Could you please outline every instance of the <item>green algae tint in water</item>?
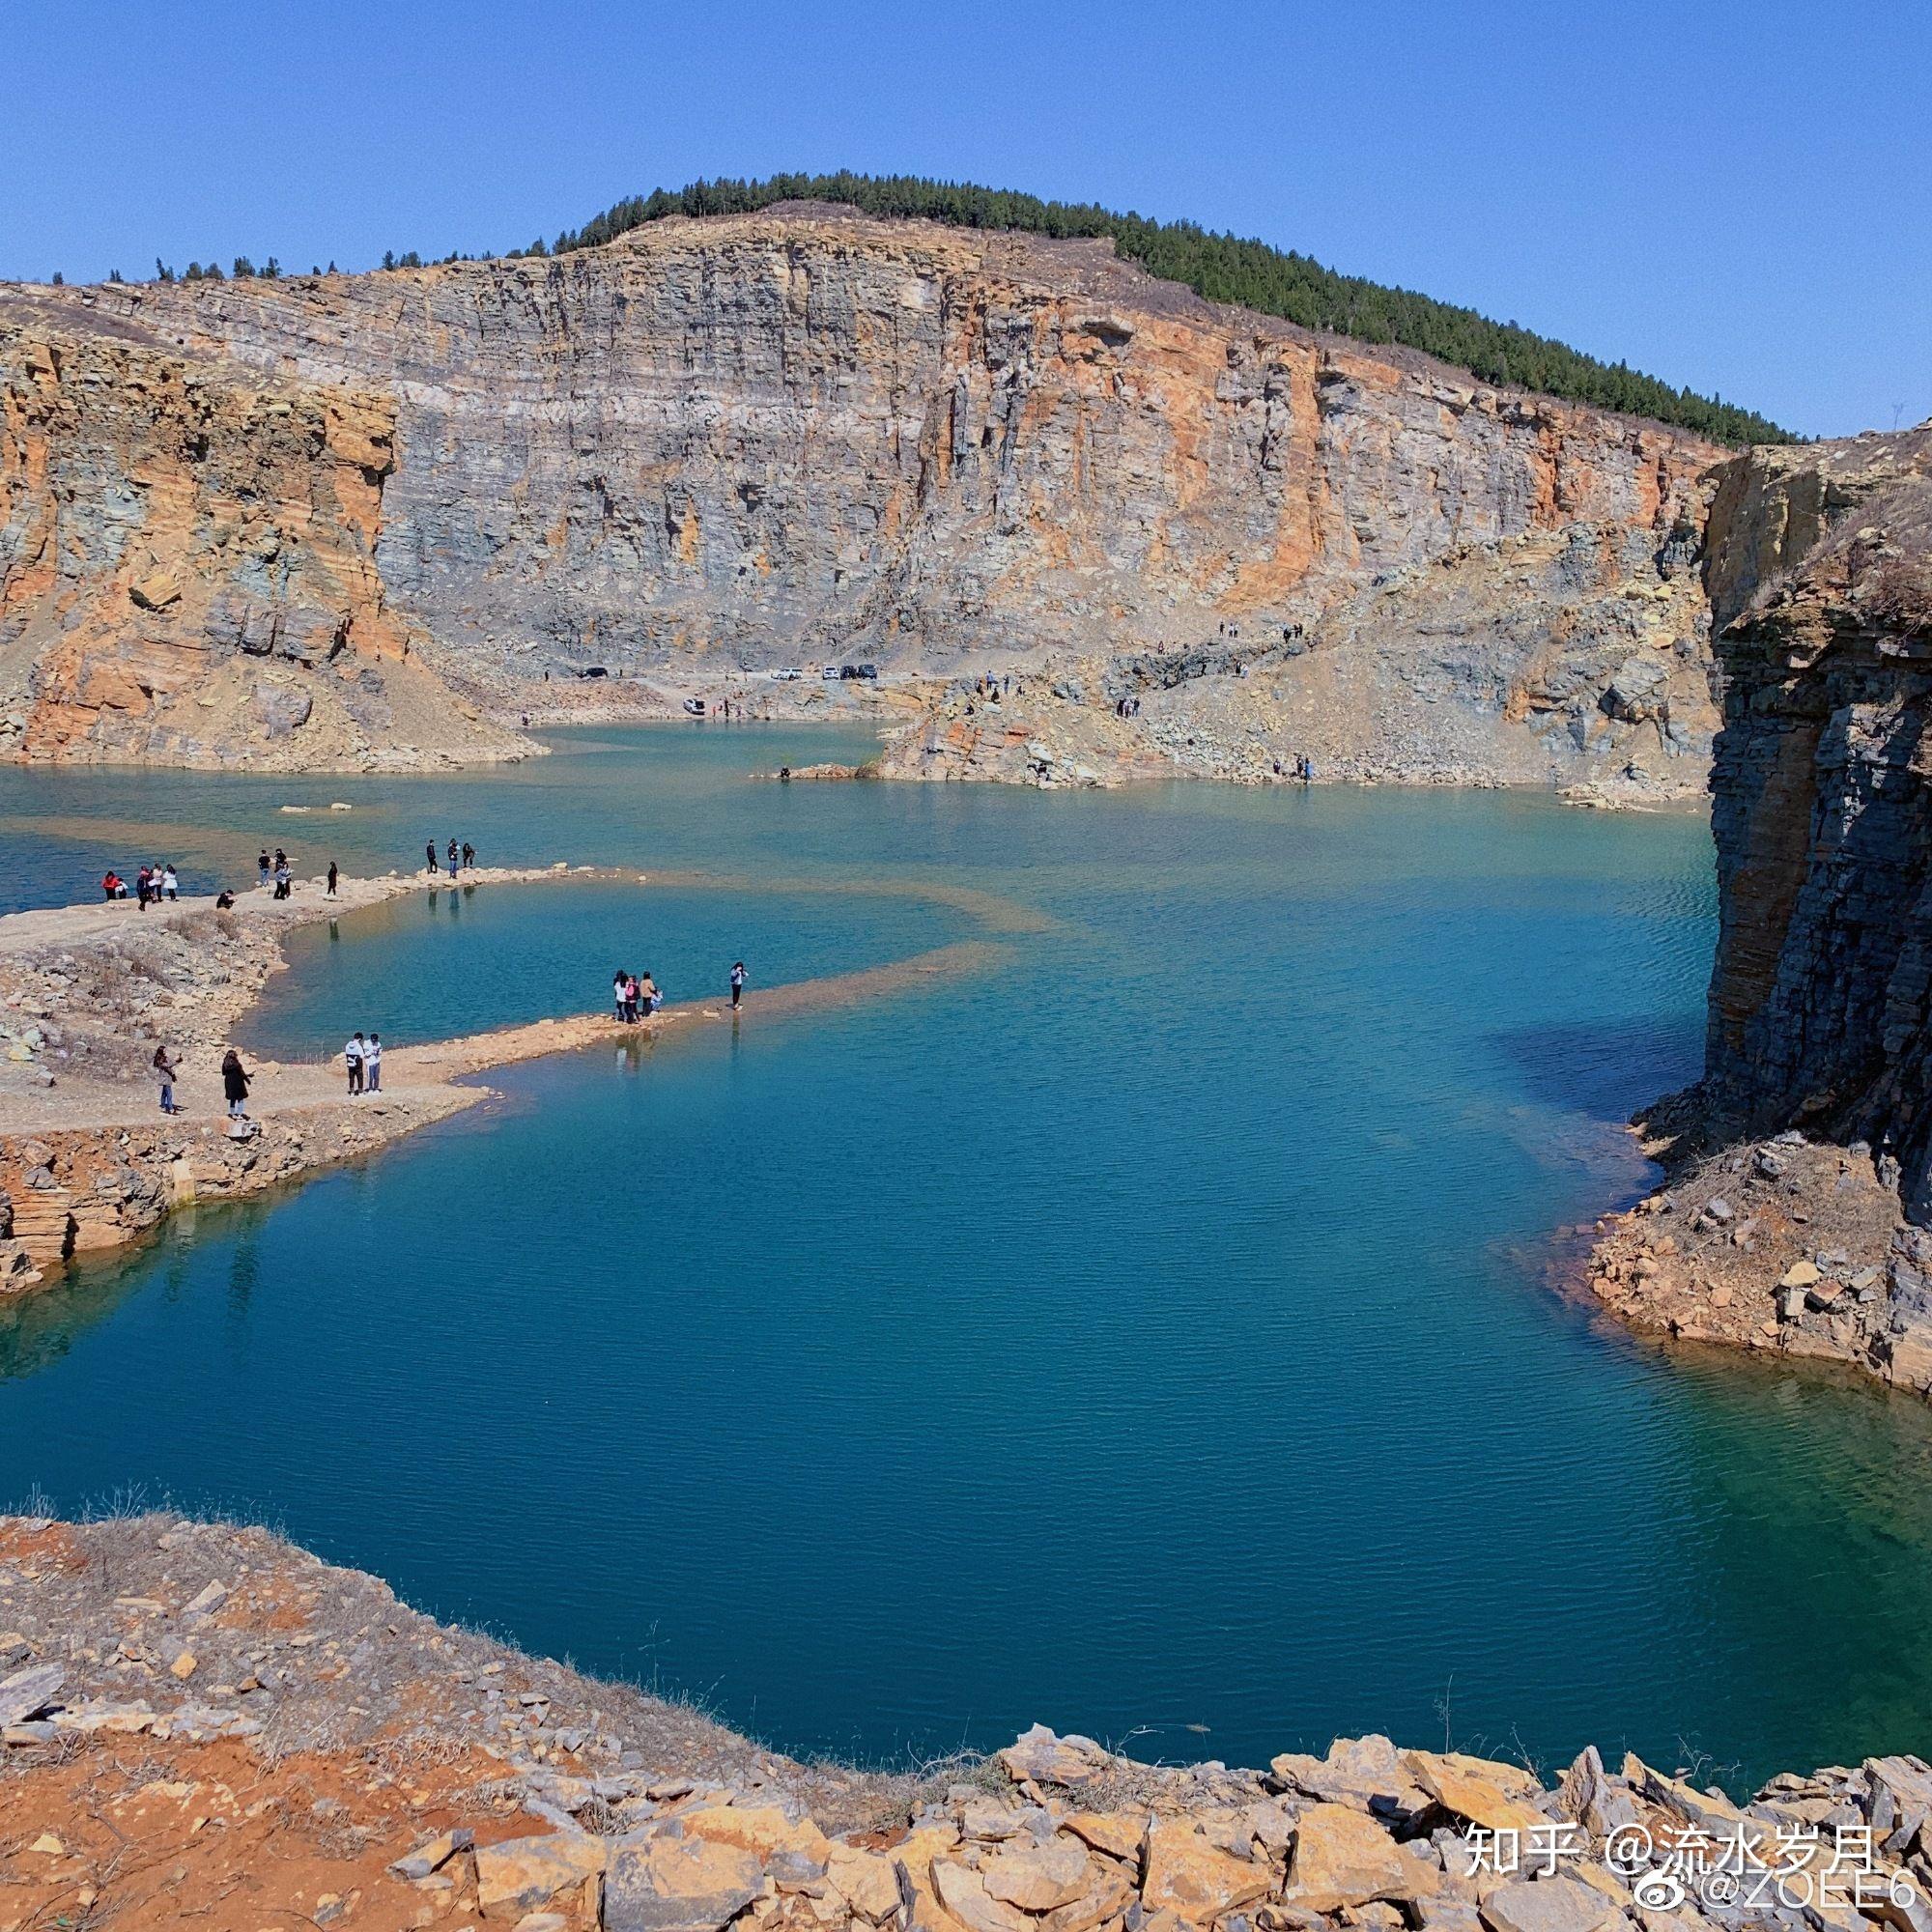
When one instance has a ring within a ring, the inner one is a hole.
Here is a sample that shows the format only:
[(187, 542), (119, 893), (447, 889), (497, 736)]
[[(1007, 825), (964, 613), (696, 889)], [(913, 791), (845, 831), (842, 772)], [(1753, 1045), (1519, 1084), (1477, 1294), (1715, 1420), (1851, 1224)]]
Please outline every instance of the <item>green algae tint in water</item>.
[[(416, 1037), (483, 1019), (596, 1005), (618, 959), (702, 993), (741, 950), (754, 973), (747, 1020), (638, 1055), (588, 1053), (498, 1075), (502, 1099), (290, 1198), (177, 1220), (151, 1250), (0, 1316), (0, 1463), (10, 1491), (71, 1509), (128, 1491), (264, 1517), (334, 1558), (379, 1570), (414, 1601), (604, 1670), (686, 1686), (782, 1747), (883, 1754), (1001, 1740), (1036, 1719), (1167, 1753), (1248, 1760), (1364, 1729), (1557, 1759), (1589, 1740), (1674, 1763), (1700, 1749), (1732, 1777), (1923, 1745), (1932, 1726), (1932, 1417), (1920, 1406), (1783, 1369), (1648, 1351), (1547, 1291), (1548, 1236), (1642, 1185), (1618, 1119), (1695, 1070), (1712, 929), (1709, 836), (1689, 819), (1611, 819), (1495, 795), (1178, 790), (1048, 797), (975, 787), (754, 785), (770, 739), (636, 732), (487, 781), (373, 782), (353, 865), (433, 818), (505, 860), (563, 857), (703, 871), (735, 884), (568, 885), (401, 905), (302, 935), (257, 1025), (291, 1049), (359, 1023)], [(758, 1008), (774, 981), (870, 965), (966, 938), (985, 942), (981, 972), (781, 1021)], [(246, 857), (259, 802), (206, 781), (193, 803)]]

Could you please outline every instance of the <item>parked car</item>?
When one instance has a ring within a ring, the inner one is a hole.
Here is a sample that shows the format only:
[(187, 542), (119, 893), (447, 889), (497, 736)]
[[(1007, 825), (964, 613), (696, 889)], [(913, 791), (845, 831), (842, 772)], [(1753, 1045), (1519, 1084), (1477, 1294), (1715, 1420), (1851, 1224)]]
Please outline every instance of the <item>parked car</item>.
[(878, 668), (875, 664), (867, 662), (858, 665), (854, 668), (857, 677), (865, 680), (877, 681), (880, 675)]
[(687, 697), (683, 702), (683, 709), (689, 716), (701, 717), (706, 716), (706, 701), (696, 697)]
[(600, 679), (608, 677), (610, 673), (604, 666), (592, 666), (579, 669), (577, 674), (582, 679)]
[(775, 668), (768, 674), (773, 681), (795, 681), (801, 679), (804, 673), (801, 668), (793, 666)]
[(837, 681), (840, 675), (838, 667), (827, 664), (821, 670), (821, 678), (825, 681)]

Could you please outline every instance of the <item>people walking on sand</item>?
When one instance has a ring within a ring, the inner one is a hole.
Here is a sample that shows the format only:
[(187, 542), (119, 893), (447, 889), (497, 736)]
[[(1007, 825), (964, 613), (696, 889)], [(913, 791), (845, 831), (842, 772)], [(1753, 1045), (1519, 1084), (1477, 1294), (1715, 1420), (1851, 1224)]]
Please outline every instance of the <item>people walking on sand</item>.
[(363, 1093), (365, 1042), (362, 1033), (357, 1029), (345, 1044), (343, 1051), (347, 1069), (348, 1093), (352, 1097)]
[(473, 846), (470, 842), (466, 840), (462, 846), (462, 863), (464, 867), (468, 869), (473, 869), (475, 862), (475, 851)]
[(179, 881), (176, 869), (171, 861), (163, 865), (161, 875), (161, 895), (170, 902), (179, 901)]
[(326, 896), (332, 898), (337, 896), (337, 890), (339, 873), (337, 865), (332, 859), (327, 867)]
[(226, 1053), (221, 1065), (221, 1069), (228, 1119), (246, 1121), (245, 1102), (249, 1094), (250, 1079), (236, 1050), (231, 1047)]
[(430, 873), (435, 874), (439, 872), (440, 868), (435, 841), (431, 839), (426, 844), (426, 868)]
[(368, 1037), (363, 1055), (363, 1063), (366, 1094), (375, 1094), (381, 1092), (381, 1076), (382, 1047), (380, 1034), (372, 1032)]
[(270, 883), (271, 867), (269, 853), (265, 847), (258, 856), (258, 884), (261, 889), (268, 889)]
[(174, 1086), (179, 1065), (172, 1059), (164, 1042), (156, 1046), (152, 1064), (158, 1080), (160, 1109), (164, 1115), (173, 1116), (178, 1110), (174, 1096)]
[(735, 1012), (740, 1009), (747, 974), (746, 966), (742, 960), (737, 960), (731, 968), (729, 978), (731, 1009)]

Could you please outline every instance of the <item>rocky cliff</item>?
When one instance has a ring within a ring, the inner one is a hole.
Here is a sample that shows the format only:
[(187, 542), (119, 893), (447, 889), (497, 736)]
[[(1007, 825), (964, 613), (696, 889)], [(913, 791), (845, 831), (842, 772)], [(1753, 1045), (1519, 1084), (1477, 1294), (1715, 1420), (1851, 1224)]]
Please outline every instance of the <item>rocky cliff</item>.
[[(1684, 434), (1485, 384), (1403, 351), (1372, 351), (1206, 302), (1116, 262), (1106, 243), (1062, 243), (798, 207), (726, 220), (668, 220), (561, 260), (511, 260), (349, 277), (0, 293), (0, 314), (224, 372), (225, 380), (394, 422), (379, 514), (360, 517), (384, 611), (444, 645), (463, 678), (517, 706), (540, 672), (588, 665), (659, 674), (855, 655), (926, 676), (1199, 648), (1227, 639), (1287, 646), (1264, 666), (1266, 699), (1287, 721), (1260, 752), (1238, 704), (1227, 762), (1263, 775), (1286, 739), (1401, 775), (1700, 781), (1712, 727), (1702, 591), (1692, 568), (1716, 450)], [(20, 457), (0, 569), (22, 576), (44, 519), (45, 459)], [(107, 382), (65, 433), (114, 450), (141, 446), (143, 400)], [(305, 500), (337, 498), (349, 440), (312, 442)], [(114, 651), (148, 620), (136, 605), (70, 646), (76, 660)], [(74, 508), (109, 500), (115, 468), (72, 479)]]
[(385, 482), (394, 469), (394, 404), (350, 388), (258, 377), (222, 360), (171, 353), (133, 333), (16, 299), (0, 316), (0, 743), (30, 758), (103, 759), (270, 768), (415, 764), (442, 755), (507, 755), (517, 744), (460, 701), (412, 646), (411, 629), (390, 608), (376, 558)]
[(1932, 1396), (1932, 425), (1900, 435), (1751, 453), (1721, 472), (1710, 517), (1707, 566), (1725, 714), (1712, 778), (1719, 891), (1719, 936), (1709, 999), (1706, 1074), (1696, 1089), (1660, 1104), (1644, 1124), (1673, 1146), (1671, 1185), (1608, 1230), (1593, 1263), (1597, 1291), (1641, 1326), (1855, 1362), (1893, 1382)]
[(1725, 699), (1713, 781), (1721, 927), (1711, 991), (1704, 1103), (1722, 1129), (1753, 1133), (1797, 1126), (1894, 1151), (1916, 1217), (1932, 1217), (1932, 1073), (1924, 1031), (1932, 1010), (1932, 746), (1924, 739), (1932, 692), (1932, 426), (1900, 436), (1752, 453), (1725, 470), (1713, 508), (1708, 567)]

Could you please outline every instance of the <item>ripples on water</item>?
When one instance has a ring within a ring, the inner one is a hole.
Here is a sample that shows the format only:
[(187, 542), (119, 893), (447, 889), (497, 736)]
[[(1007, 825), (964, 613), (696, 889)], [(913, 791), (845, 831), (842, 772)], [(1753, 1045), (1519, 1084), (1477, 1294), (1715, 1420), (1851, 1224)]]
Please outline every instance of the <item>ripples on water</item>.
[[(1363, 1729), (1559, 1757), (1590, 1739), (1677, 1763), (1693, 1747), (1745, 1775), (1923, 1744), (1932, 1708), (1928, 1414), (1860, 1387), (1723, 1359), (1663, 1359), (1546, 1292), (1547, 1235), (1642, 1185), (1621, 1116), (1695, 1072), (1711, 936), (1709, 836), (1689, 819), (1608, 819), (1503, 796), (1220, 790), (1051, 797), (966, 787), (750, 785), (746, 766), (823, 754), (796, 737), (638, 732), (519, 772), (450, 782), (0, 779), (0, 805), (43, 873), (101, 845), (82, 816), (191, 815), (210, 865), (243, 865), (292, 790), (356, 803), (326, 832), (345, 866), (410, 864), (432, 819), (504, 863), (564, 858), (730, 875), (730, 886), (565, 886), (400, 905), (304, 934), (258, 1026), (283, 1047), (371, 1021), (403, 1037), (598, 1003), (617, 958), (695, 988), (741, 951), (754, 971), (747, 1024), (639, 1055), (590, 1054), (503, 1075), (503, 1100), (290, 1198), (177, 1221), (152, 1249), (0, 1318), (0, 1469), (71, 1508), (128, 1486), (262, 1515), (441, 1613), (479, 1620), (590, 1667), (692, 1687), (783, 1747), (880, 1753), (998, 1740), (1032, 1719), (1237, 1761)], [(979, 935), (1001, 927), (992, 972), (854, 1009), (760, 1024), (758, 988)]]

